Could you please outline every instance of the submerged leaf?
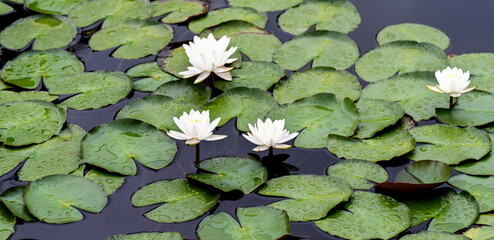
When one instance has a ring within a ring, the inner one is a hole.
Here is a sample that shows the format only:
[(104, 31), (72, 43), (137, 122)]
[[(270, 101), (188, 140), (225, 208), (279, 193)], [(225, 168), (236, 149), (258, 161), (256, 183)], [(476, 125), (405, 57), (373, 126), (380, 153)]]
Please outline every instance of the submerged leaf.
[(458, 188), (466, 191), (473, 195), (477, 201), (479, 205), (479, 212), (488, 212), (494, 209), (494, 176), (486, 177), (481, 177), (465, 175), (461, 175), (457, 175), (451, 178), (448, 183)]
[(152, 17), (156, 17), (168, 14), (160, 20), (163, 22), (166, 23), (178, 23), (186, 21), (192, 18), (207, 12), (209, 8), (209, 2), (201, 0), (164, 0), (152, 2), (152, 8), (153, 10)]
[(375, 185), (371, 182), (380, 183), (386, 181), (388, 178), (388, 174), (386, 170), (382, 167), (375, 163), (369, 161), (363, 160), (355, 160), (351, 159), (337, 162), (329, 167), (328, 167), (327, 171), (327, 175), (341, 178), (345, 180), (352, 185), (352, 189), (370, 189)]
[(444, 50), (448, 47), (450, 42), (449, 38), (446, 34), (439, 30), (435, 28), (425, 25), (414, 23), (401, 23), (387, 26), (379, 32), (376, 38), (379, 45), (383, 45), (391, 42), (400, 41), (405, 41), (426, 42), (431, 43), (439, 47)]
[(191, 21), (188, 26), (190, 30), (194, 33), (198, 34), (207, 28), (215, 26), (230, 21), (237, 20), (249, 22), (255, 25), (260, 28), (264, 28), (267, 22), (267, 14), (259, 12), (251, 8), (238, 8), (223, 8), (214, 10), (209, 12), (205, 17)]
[(160, 69), (156, 62), (150, 62), (146, 63), (142, 63), (131, 68), (126, 72), (129, 76), (134, 78), (141, 77), (145, 77), (145, 78), (138, 80), (134, 82), (134, 89), (139, 91), (150, 92), (154, 91), (160, 86), (165, 83), (177, 80), (179, 79), (174, 76), (169, 74)]

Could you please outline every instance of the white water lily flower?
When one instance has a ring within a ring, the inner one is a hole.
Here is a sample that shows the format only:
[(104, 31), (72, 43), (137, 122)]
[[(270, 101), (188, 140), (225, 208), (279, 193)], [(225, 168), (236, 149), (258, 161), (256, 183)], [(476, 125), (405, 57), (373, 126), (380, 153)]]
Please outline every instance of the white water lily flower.
[(275, 120), (274, 122), (268, 117), (264, 123), (261, 119), (257, 119), (257, 126), (255, 125), (248, 124), (250, 131), (243, 135), (246, 139), (255, 144), (260, 145), (252, 150), (258, 152), (267, 150), (271, 147), (281, 149), (286, 149), (291, 147), (292, 145), (282, 144), (294, 138), (299, 134), (298, 132), (290, 134), (288, 130), (284, 129), (285, 121), (284, 119), (280, 120)]
[(452, 69), (448, 67), (442, 71), (439, 70), (434, 73), (439, 84), (435, 86), (426, 85), (427, 88), (435, 92), (442, 93), (447, 93), (451, 97), (460, 97), (461, 93), (466, 93), (475, 89), (477, 86), (472, 87), (468, 88), (469, 83), (470, 85), (469, 76), (470, 76), (469, 71), (463, 72), (462, 69), (456, 67)]
[(193, 65), (186, 68), (189, 70), (178, 73), (185, 76), (183, 78), (188, 78), (199, 75), (193, 83), (199, 83), (206, 79), (212, 72), (223, 79), (231, 81), (232, 77), (229, 71), (233, 69), (233, 67), (224, 67), (225, 64), (233, 63), (238, 58), (229, 58), (237, 49), (237, 47), (233, 47), (226, 51), (230, 41), (230, 38), (226, 36), (222, 37), (217, 41), (211, 33), (207, 38), (200, 38), (197, 36), (194, 37), (194, 41), (189, 43), (189, 45), (185, 44), (183, 46), (189, 59), (189, 63)]
[(187, 140), (186, 143), (188, 145), (194, 145), (198, 144), (201, 140), (212, 141), (224, 139), (228, 135), (213, 135), (212, 132), (214, 128), (219, 124), (220, 118), (215, 119), (214, 121), (210, 122), (209, 111), (202, 111), (202, 112), (191, 110), (188, 115), (185, 111), (180, 118), (173, 117), (174, 121), (179, 128), (183, 133), (171, 130), (167, 134), (171, 137), (180, 140)]

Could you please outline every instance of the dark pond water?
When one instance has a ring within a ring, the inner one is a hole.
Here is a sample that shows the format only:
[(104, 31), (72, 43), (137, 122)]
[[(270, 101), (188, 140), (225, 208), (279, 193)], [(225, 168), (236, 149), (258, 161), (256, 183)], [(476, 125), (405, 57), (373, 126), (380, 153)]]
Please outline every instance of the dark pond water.
[[(421, 23), (438, 28), (450, 36), (452, 45), (446, 50), (446, 54), (459, 54), (473, 52), (494, 52), (494, 1), (484, 0), (399, 0), (351, 0), (362, 15), (362, 22), (358, 28), (348, 35), (359, 45), (362, 54), (378, 46), (374, 38), (379, 30), (388, 25), (405, 22)], [(196, 227), (204, 216), (189, 222), (172, 224), (156, 223), (141, 216), (156, 206), (134, 208), (129, 199), (137, 189), (157, 180), (183, 177), (188, 173), (196, 172), (193, 162), (194, 158), (193, 148), (184, 145), (183, 141), (178, 141), (179, 152), (171, 165), (159, 171), (155, 171), (139, 166), (137, 175), (127, 177), (123, 186), (109, 198), (110, 202), (101, 214), (84, 213), (85, 220), (79, 222), (61, 225), (54, 225), (37, 222), (33, 223), (18, 223), (11, 239), (72, 240), (104, 239), (112, 235), (148, 231), (178, 231), (186, 238), (194, 239)], [(76, 42), (69, 49), (85, 63), (86, 71), (102, 70), (125, 71), (136, 64), (155, 60), (154, 56), (136, 60), (122, 60), (109, 58), (112, 51), (94, 52), (87, 45), (89, 37), (86, 32), (99, 28), (95, 25), (83, 30)], [(291, 149), (287, 150), (275, 150), (275, 154), (291, 154), (284, 163), (290, 165), (293, 174), (310, 174), (325, 175), (326, 168), (336, 162), (337, 158), (325, 149), (315, 150)], [(219, 129), (218, 134), (230, 135), (226, 140), (201, 143), (201, 159), (222, 155), (247, 157), (254, 146), (244, 139), (236, 129), (233, 120)], [(81, 111), (69, 110), (67, 119), (69, 123), (77, 124), (88, 130), (97, 125), (112, 121), (116, 113), (132, 99), (145, 97), (149, 94), (133, 91), (126, 99), (114, 105), (98, 110)], [(224, 194), (219, 202), (208, 214), (224, 211), (234, 216), (235, 207), (242, 206), (267, 205), (277, 199), (253, 194), (245, 196), (238, 194)], [(291, 223), (291, 234), (309, 239), (340, 239), (328, 235), (317, 228), (313, 223)], [(269, 13), (268, 31), (274, 34), (283, 41), (291, 39), (292, 35), (282, 32), (277, 26), (276, 20), (281, 12)], [(0, 30), (19, 18), (34, 14), (17, 6), (15, 13), (0, 16)], [(13, 186), (26, 184), (15, 179), (17, 168), (10, 173), (0, 178), (0, 193)], [(387, 163), (382, 165), (387, 169), (392, 180), (397, 172), (409, 163), (409, 159), (395, 159), (392, 164)], [(194, 35), (186, 29), (186, 25), (175, 26), (175, 41), (191, 40)], [(20, 53), (2, 49), (3, 53), (0, 57), (0, 67)], [(227, 6), (225, 0), (212, 0), (211, 9)], [(404, 233), (417, 232), (425, 229), (425, 223)], [(418, 123), (427, 124), (435, 121)]]

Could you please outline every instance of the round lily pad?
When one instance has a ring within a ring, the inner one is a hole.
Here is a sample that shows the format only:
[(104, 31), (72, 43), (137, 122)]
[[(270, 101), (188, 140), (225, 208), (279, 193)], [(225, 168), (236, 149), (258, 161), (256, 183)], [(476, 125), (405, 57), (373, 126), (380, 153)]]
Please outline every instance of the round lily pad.
[(212, 34), (217, 37), (227, 35), (231, 35), (239, 33), (267, 33), (264, 30), (259, 28), (255, 25), (251, 23), (243, 21), (237, 20), (232, 21), (226, 22), (210, 28), (203, 30), (200, 35), (202, 37), (206, 37), (210, 34)]
[(348, 203), (343, 206), (344, 210), (337, 210), (333, 212), (327, 217), (315, 222), (318, 227), (329, 234), (338, 236), (344, 238), (357, 240), (362, 239), (390, 239), (406, 229), (410, 226), (410, 211), (405, 204), (399, 202), (389, 197), (379, 194), (368, 192), (354, 192), (351, 197)]
[(409, 41), (399, 41), (383, 45), (366, 53), (359, 59), (355, 65), (355, 70), (362, 79), (368, 82), (373, 82), (393, 76), (397, 73), (400, 74), (418, 71), (434, 71), (446, 68), (448, 61), (444, 52), (438, 47), (429, 43), (420, 43)]
[(281, 29), (286, 32), (296, 35), (302, 34), (315, 25), (315, 30), (324, 30), (340, 32), (345, 34), (354, 30), (361, 23), (361, 18), (356, 8), (351, 2), (344, 0), (331, 0), (329, 1), (310, 1), (297, 7), (289, 9), (279, 16), (278, 23)]
[(488, 134), (481, 130), (473, 127), (461, 128), (452, 125), (434, 124), (412, 128), (409, 132), (413, 135), (417, 142), (428, 143), (416, 147), (407, 157), (415, 161), (426, 160), (435, 160), (443, 162), (447, 164), (457, 164), (466, 159), (474, 159), (478, 160), (490, 152), (492, 145)]
[(475, 227), (470, 229), (464, 233), (464, 236), (468, 237), (469, 239), (476, 240), (490, 240), (494, 238), (494, 227), (486, 226), (482, 227)]
[(444, 240), (469, 240), (469, 238), (462, 235), (457, 235), (445, 232), (444, 232), (423, 231), (418, 233), (406, 235), (399, 239), (402, 240), (435, 240), (439, 239)]
[(285, 70), (281, 67), (273, 63), (268, 62), (252, 61), (243, 62), (241, 68), (236, 68), (231, 71), (232, 81), (216, 81), (215, 83), (217, 88), (224, 91), (237, 87), (241, 87), (258, 88), (263, 90), (267, 90), (282, 78), (285, 74)]
[(353, 101), (347, 98), (339, 101), (333, 94), (327, 93), (321, 93), (310, 97), (298, 100), (292, 103), (279, 106), (273, 109), (267, 116), (273, 119), (286, 119), (286, 124), (285, 128), (291, 132), (303, 131), (297, 137), (294, 142), (295, 147), (308, 148), (322, 148), (326, 147), (328, 134), (337, 134), (343, 136), (348, 136), (353, 135), (358, 123), (358, 113)]
[(238, 47), (238, 51), (242, 53), (247, 56), (250, 60), (257, 61), (262, 61), (271, 62), (273, 59), (273, 55), (275, 51), (281, 44), (281, 41), (274, 35), (266, 32), (264, 33), (240, 33), (231, 35), (230, 46)]
[(256, 122), (258, 118), (263, 118), (272, 108), (276, 106), (276, 102), (270, 94), (260, 89), (254, 88), (237, 87), (226, 91), (213, 99), (202, 108), (205, 110), (209, 110), (211, 119), (215, 119), (221, 116), (221, 119), (218, 126), (222, 126), (231, 119), (235, 117), (237, 118), (237, 128), (241, 131), (249, 131), (248, 124), (252, 124)]
[(448, 94), (438, 94), (426, 88), (425, 85), (437, 85), (437, 81), (433, 72), (416, 72), (414, 73), (408, 73), (396, 76), (367, 85), (362, 91), (360, 96), (361, 100), (366, 98), (373, 99), (380, 99), (399, 102), (400, 104), (408, 115), (412, 116), (415, 121), (425, 120), (435, 116), (435, 108), (448, 108), (449, 98)]
[[(24, 202), (23, 198), (24, 186), (19, 186), (17, 187), (13, 187), (5, 191), (0, 195), (0, 199), (14, 216), (18, 217), (27, 222), (32, 221), (38, 221), (28, 210)], [(0, 237), (1, 235), (1, 229), (0, 231)]]
[(46, 14), (61, 15), (67, 15), (70, 11), (73, 8), (78, 4), (85, 1), (86, 0), (24, 0), (24, 6), (29, 9), (38, 12)]
[(380, 183), (386, 181), (388, 178), (388, 174), (386, 170), (377, 164), (369, 161), (363, 160), (355, 160), (352, 159), (340, 161), (328, 167), (327, 172), (328, 176), (338, 177), (343, 179), (350, 183), (353, 189), (370, 189), (375, 185), (371, 182)]
[(54, 135), (59, 133), (66, 118), (66, 114), (63, 109), (49, 102), (38, 100), (25, 100), (27, 101), (11, 102), (0, 104), (0, 127), (0, 142), (10, 146), (20, 146), (35, 143), (40, 143), (46, 141)]
[(126, 97), (132, 89), (133, 81), (131, 77), (124, 73), (119, 72), (99, 71), (94, 72), (87, 72), (56, 80), (57, 81), (45, 81), (45, 85), (48, 87), (51, 94), (61, 95), (68, 94), (77, 94), (63, 101), (63, 104), (71, 108), (79, 110), (90, 109), (97, 109), (109, 105), (114, 104)]
[(484, 177), (471, 176), (462, 174), (463, 175), (457, 175), (451, 178), (448, 183), (460, 189), (467, 191), (474, 196), (477, 201), (479, 205), (479, 212), (488, 212), (494, 209), (494, 176)]
[(202, 215), (214, 206), (220, 195), (190, 184), (187, 180), (188, 179), (180, 178), (173, 180), (163, 180), (152, 183), (140, 189), (134, 193), (131, 200), (134, 206), (139, 207), (158, 204), (159, 203), (166, 203), (144, 214), (144, 216), (154, 221), (165, 223), (182, 222), (194, 219)]
[[(484, 157), (477, 161), (465, 162), (453, 167), (455, 170), (464, 173), (472, 175), (494, 175), (494, 160), (493, 151), (491, 148), (491, 151), (486, 155)], [(492, 142), (494, 138), (494, 133), (489, 133), (489, 136)]]
[(201, 33), (205, 29), (230, 21), (237, 20), (249, 22), (255, 25), (260, 28), (264, 28), (267, 22), (267, 15), (264, 13), (258, 12), (254, 9), (250, 8), (245, 8), (236, 7), (232, 8), (223, 8), (214, 10), (209, 12), (205, 17), (191, 21), (188, 26), (189, 30), (197, 34)]
[(293, 7), (303, 2), (303, 0), (272, 0), (268, 1), (262, 0), (228, 0), (228, 2), (231, 6), (236, 7), (247, 7), (256, 9), (257, 11), (264, 12), (280, 11), (283, 10)]
[(77, 33), (77, 28), (74, 22), (65, 17), (59, 16), (36, 15), (18, 19), (0, 33), (0, 43), (7, 48), (19, 50), (25, 47), (34, 40), (32, 49), (37, 50), (43, 50), (55, 48), (60, 48), (66, 46), (71, 43)]
[(422, 196), (409, 200), (405, 201), (405, 203), (410, 209), (412, 213), (412, 228), (429, 219), (433, 218), (429, 224), (427, 230), (430, 231), (440, 231), (453, 233), (461, 229), (468, 227), (476, 221), (479, 211), (479, 207), (474, 197), (467, 192), (463, 192), (459, 193), (452, 189), (445, 188), (428, 192), (426, 196)]
[(237, 208), (236, 213), (239, 220), (240, 224), (231, 216), (223, 211), (206, 217), (200, 222), (197, 231), (198, 237), (202, 240), (235, 239), (281, 239), (290, 233), (289, 221), (286, 212), (284, 211), (269, 207), (263, 206), (257, 206), (253, 207)]
[(269, 206), (287, 211), (290, 221), (307, 221), (320, 219), (326, 216), (331, 209), (342, 202), (347, 201), (353, 191), (352, 187), (344, 180), (340, 178), (328, 176), (306, 175), (290, 175), (271, 179), (258, 191), (261, 195), (285, 197), (292, 199), (283, 200), (270, 204)]
[(181, 101), (188, 102), (195, 105), (200, 106), (204, 105), (210, 98), (212, 93), (212, 89), (201, 84), (194, 84), (193, 81), (184, 79), (182, 80), (174, 81), (166, 83), (162, 85), (153, 92), (153, 95), (164, 95)]
[(169, 74), (160, 69), (156, 62), (150, 62), (146, 63), (143, 63), (135, 66), (129, 69), (126, 73), (131, 77), (136, 78), (141, 77), (145, 77), (145, 78), (138, 80), (134, 82), (134, 89), (139, 91), (150, 92), (154, 91), (160, 86), (165, 83), (177, 80), (179, 79), (174, 76)]
[(360, 54), (358, 47), (352, 39), (342, 33), (325, 31), (312, 31), (296, 37), (291, 40), (284, 43), (280, 46), (274, 54), (274, 61), (281, 66), (288, 70), (297, 70), (301, 68), (312, 60), (312, 67), (325, 66), (334, 68), (338, 70), (343, 70), (352, 66), (357, 60)]
[(152, 17), (156, 17), (168, 14), (160, 20), (163, 22), (166, 23), (177, 23), (184, 22), (194, 17), (204, 14), (208, 11), (209, 7), (209, 2), (204, 1), (200, 0), (168, 0), (164, 1), (156, 1), (152, 2), (152, 8), (153, 10)]
[(89, 41), (89, 46), (96, 51), (100, 51), (116, 47), (120, 47), (112, 53), (112, 56), (116, 58), (131, 59), (136, 59), (155, 54), (166, 46), (173, 39), (173, 29), (169, 26), (150, 19), (144, 20), (133, 19), (124, 22), (120, 22), (104, 28), (94, 34)]
[(37, 87), (42, 76), (45, 81), (53, 80), (83, 72), (84, 70), (84, 65), (80, 62), (76, 56), (63, 50), (53, 49), (54, 50), (39, 51), (38, 50), (25, 52), (5, 64), (1, 72), (1, 76), (2, 80), (8, 83), (22, 87), (22, 88), (33, 89)]
[(484, 125), (494, 121), (494, 95), (486, 92), (472, 91), (467, 94), (463, 94), (457, 101), (453, 109), (436, 109), (436, 113), (438, 118), (441, 122), (462, 126), (475, 126)]
[(405, 41), (426, 42), (431, 43), (435, 45), (444, 50), (448, 47), (450, 42), (449, 38), (446, 34), (439, 30), (435, 28), (425, 25), (414, 23), (402, 23), (400, 24), (390, 25), (381, 30), (378, 34), (376, 38), (379, 45), (383, 45), (391, 42), (400, 41)]
[(288, 79), (277, 84), (273, 91), (273, 95), (280, 104), (290, 103), (299, 99), (312, 96), (318, 93), (332, 93), (339, 99), (343, 99), (347, 97), (354, 101), (358, 99), (361, 91), (361, 86), (357, 78), (349, 72), (335, 70), (331, 68), (321, 67), (308, 69), (302, 72), (298, 72), (290, 75)]
[(0, 78), (0, 90), (2, 90), (12, 88), (12, 86), (6, 83)]
[(84, 173), (86, 168), (86, 164), (82, 164), (78, 169), (70, 174), (76, 176), (85, 177), (91, 180), (96, 183), (109, 195), (113, 194), (123, 183), (125, 179), (125, 177), (119, 174), (115, 174), (98, 168), (93, 168), (88, 171), (84, 176)]
[(141, 233), (121, 235), (115, 235), (111, 237), (104, 239), (107, 240), (181, 240), (183, 239), (180, 233), (178, 232), (151, 232), (149, 233)]
[(11, 234), (15, 232), (14, 227), (16, 223), (16, 219), (14, 215), (2, 204), (0, 202), (0, 239), (4, 239), (4, 240), (8, 239)]
[(47, 92), (43, 91), (24, 91), (20, 92), (6, 91), (0, 91), (0, 103), (12, 102), (14, 101), (35, 100), (41, 100), (49, 102), (51, 102), (57, 99), (59, 97), (51, 95)]
[(187, 177), (188, 177), (215, 187), (225, 192), (228, 192), (234, 190), (239, 190), (248, 195), (267, 180), (267, 170), (262, 164), (262, 163), (252, 158), (228, 157), (217, 157), (202, 161), (198, 164), (198, 168), (211, 172), (212, 173), (188, 174)]
[(26, 188), (23, 195), (25, 203), (30, 213), (40, 220), (49, 223), (55, 223), (59, 224), (78, 221), (83, 219), (83, 215), (76, 209), (84, 210), (89, 212), (98, 213), (106, 206), (108, 200), (106, 194), (100, 186), (86, 178), (70, 175), (55, 175), (45, 177), (34, 182), (29, 183)]
[[(10, 6), (9, 5), (2, 2), (0, 2), (0, 15), (7, 14), (13, 11), (14, 9)], [(2, 232), (0, 232), (0, 238), (3, 237)], [(11, 234), (7, 235), (6, 236), (5, 238), (6, 238)]]
[(494, 53), (470, 53), (450, 57), (449, 62), (451, 67), (456, 67), (460, 68), (465, 71), (469, 71), (471, 75), (470, 79), (471, 81), (471, 86), (477, 86), (476, 90), (484, 91), (494, 93), (494, 83), (492, 80), (494, 76), (494, 70), (491, 68), (494, 64)]
[(357, 129), (358, 137), (361, 138), (369, 138), (373, 136), (378, 132), (384, 129), (389, 126), (394, 125), (397, 121), (403, 117), (405, 112), (403, 108), (400, 104), (396, 102), (378, 99), (360, 99), (356, 104), (360, 117)]
[(137, 171), (137, 167), (134, 160), (138, 161), (145, 166), (154, 169), (160, 169), (165, 167), (170, 164), (176, 154), (177, 148), (175, 142), (163, 132), (148, 124), (132, 119), (120, 119), (107, 124), (100, 125), (90, 130), (82, 142), (82, 151), (84, 162), (103, 168), (111, 172), (115, 172), (125, 175), (135, 175)]

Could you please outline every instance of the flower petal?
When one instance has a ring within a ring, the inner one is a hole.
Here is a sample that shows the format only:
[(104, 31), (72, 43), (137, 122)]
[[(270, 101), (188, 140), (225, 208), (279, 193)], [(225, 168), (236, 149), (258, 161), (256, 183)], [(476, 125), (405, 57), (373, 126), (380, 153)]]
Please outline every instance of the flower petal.
[(425, 86), (428, 88), (428, 89), (438, 93), (446, 93), (444, 92), (436, 86), (428, 85)]
[(200, 74), (199, 75), (194, 82), (194, 84), (200, 83), (201, 82), (205, 80), (210, 74), (211, 73), (207, 71), (205, 72), (204, 72)]
[(273, 145), (273, 148), (282, 149), (287, 149), (291, 147), (291, 145), (283, 144), (280, 143)]
[(213, 135), (215, 134), (212, 135), (205, 139), (203, 140), (210, 141), (214, 141), (223, 139), (227, 137), (227, 135)]
[(175, 131), (171, 130), (168, 132), (166, 132), (169, 136), (175, 139), (182, 140), (186, 140), (190, 139), (190, 137), (183, 133), (182, 133)]
[(264, 151), (269, 149), (269, 146), (263, 145), (259, 146), (258, 146), (253, 149), (253, 151), (257, 152)]
[(225, 80), (231, 81), (232, 80), (232, 76), (231, 76), (230, 72), (215, 72), (216, 75), (224, 79)]
[(194, 138), (187, 140), (186, 143), (188, 145), (195, 145), (201, 142), (199, 141), (201, 140)]

